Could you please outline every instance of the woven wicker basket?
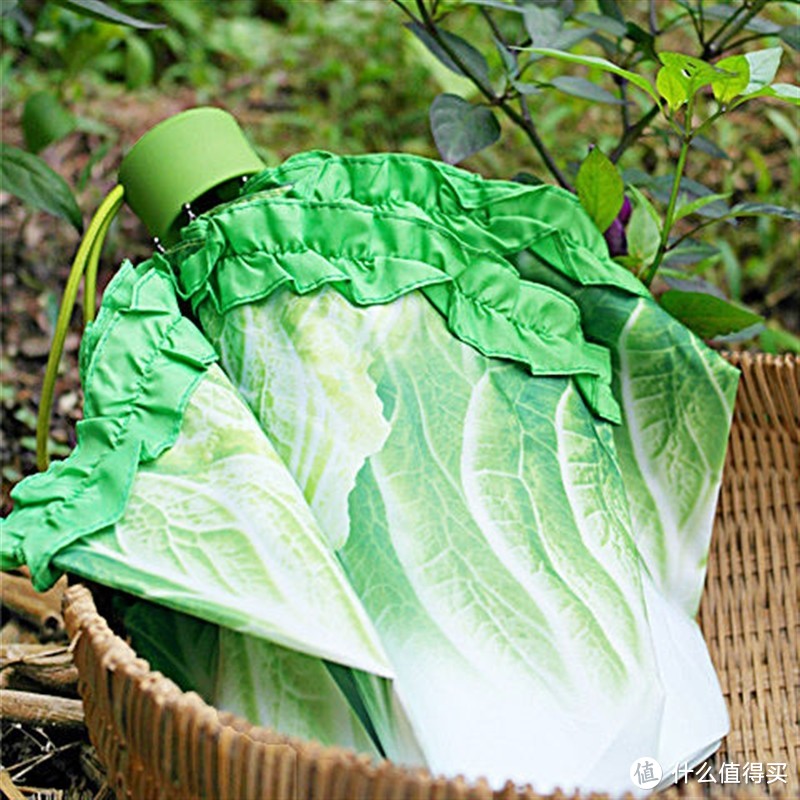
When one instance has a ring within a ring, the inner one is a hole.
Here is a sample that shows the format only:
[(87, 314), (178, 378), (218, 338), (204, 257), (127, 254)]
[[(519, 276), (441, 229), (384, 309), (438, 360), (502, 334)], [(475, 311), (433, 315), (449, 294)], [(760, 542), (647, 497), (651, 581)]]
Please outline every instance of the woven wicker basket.
[[(730, 709), (732, 729), (714, 760), (715, 783), (683, 782), (659, 796), (663, 798), (800, 796), (798, 776), (800, 673), (798, 665), (798, 564), (800, 553), (800, 371), (795, 357), (734, 355), (729, 359), (743, 371), (699, 618)], [(543, 797), (529, 788), (521, 790), (510, 784), (494, 793), (486, 784), (439, 778), (384, 762), (377, 765), (350, 752), (291, 739), (212, 708), (151, 669), (106, 623), (85, 585), (71, 586), (65, 598), (65, 618), (74, 645), (89, 732), (119, 798), (205, 798), (209, 800), (485, 800), (531, 800)], [(744, 767), (746, 761), (764, 764), (765, 779), (758, 783), (720, 783), (720, 768), (724, 762)], [(783, 764), (787, 783), (765, 781), (769, 763)]]

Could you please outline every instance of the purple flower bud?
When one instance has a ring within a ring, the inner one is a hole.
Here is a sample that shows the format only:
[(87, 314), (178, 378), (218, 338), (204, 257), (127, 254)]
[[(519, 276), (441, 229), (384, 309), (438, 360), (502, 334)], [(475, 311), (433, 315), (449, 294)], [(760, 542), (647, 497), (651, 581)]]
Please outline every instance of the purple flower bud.
[(609, 251), (611, 257), (627, 255), (627, 243), (624, 224), (618, 216), (603, 234), (607, 244)]
[(622, 224), (623, 226), (627, 226), (631, 216), (632, 210), (632, 205), (628, 197), (625, 195), (622, 206), (617, 218)]

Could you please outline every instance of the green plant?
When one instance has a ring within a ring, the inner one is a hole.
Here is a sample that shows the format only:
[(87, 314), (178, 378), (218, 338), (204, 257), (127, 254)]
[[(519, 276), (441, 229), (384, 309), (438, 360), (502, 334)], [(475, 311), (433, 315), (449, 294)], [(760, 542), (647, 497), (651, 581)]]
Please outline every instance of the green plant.
[[(721, 251), (700, 238), (710, 225), (763, 215), (798, 221), (799, 212), (775, 203), (726, 203), (731, 193), (714, 191), (686, 175), (691, 153), (701, 150), (715, 158), (726, 155), (709, 137), (720, 120), (751, 100), (762, 97), (800, 104), (800, 88), (776, 80), (783, 50), (780, 45), (740, 55), (726, 55), (753, 41), (769, 38), (793, 49), (800, 47), (797, 24), (780, 24), (759, 14), (772, 5), (779, 16), (785, 5), (768, 0), (708, 6), (700, 0), (680, 0), (671, 4), (650, 2), (643, 19), (642, 4), (598, 0), (597, 12), (585, 10), (589, 4), (546, 0), (469, 0), (463, 4), (441, 0), (394, 1), (409, 19), (408, 27), (446, 68), (468, 80), (479, 95), (477, 102), (447, 92), (434, 99), (430, 113), (432, 132), (443, 159), (454, 164), (496, 142), (501, 134), (498, 111), (520, 129), (555, 181), (576, 194), (605, 237), (613, 254), (649, 287), (658, 273), (664, 280), (658, 291), (663, 307), (705, 338), (738, 336), (748, 338), (763, 329), (760, 317), (721, 296), (718, 288), (680, 271), (679, 264), (692, 263), (691, 247), (706, 258)], [(577, 170), (559, 161), (546, 142), (534, 103), (558, 92), (619, 109), (619, 136), (606, 144), (607, 156), (594, 143)], [(635, 144), (654, 134), (679, 145), (670, 171), (654, 177), (640, 170), (619, 171), (618, 164)], [(491, 42), (491, 53), (444, 26), (466, 8), (472, 18), (473, 41)], [(661, 48), (680, 27), (692, 28), (697, 56)], [(587, 67), (587, 77), (550, 74), (547, 57)], [(598, 47), (605, 57), (570, 52), (582, 41)], [(476, 16), (485, 23), (482, 41), (473, 21)], [(613, 91), (602, 82), (611, 75)]]
[[(4, 143), (0, 143), (0, 187), (18, 197), (31, 206), (65, 219), (80, 233), (83, 229), (82, 216), (73, 192), (65, 180), (48, 165), (37, 153), (71, 133), (80, 124), (57, 94), (44, 90), (33, 93), (26, 101), (22, 115), (22, 128), (27, 151)], [(163, 25), (142, 20), (113, 8), (101, 0), (54, 0), (55, 4), (83, 18), (99, 20), (108, 24), (93, 41), (84, 37), (61, 49), (67, 74), (74, 74), (91, 58), (106, 48), (118, 27), (140, 30), (159, 30)], [(11, 16), (18, 16), (27, 27), (33, 25), (23, 12), (16, 0), (11, 0), (2, 5), (4, 38), (10, 38), (21, 46), (24, 41), (8, 23)], [(138, 61), (132, 66), (133, 73), (142, 72), (142, 41), (130, 35), (127, 39), (129, 61)], [(59, 48), (54, 41), (46, 39), (35, 46), (49, 50), (48, 46)], [(45, 5), (38, 13), (44, 19), (50, 10)]]

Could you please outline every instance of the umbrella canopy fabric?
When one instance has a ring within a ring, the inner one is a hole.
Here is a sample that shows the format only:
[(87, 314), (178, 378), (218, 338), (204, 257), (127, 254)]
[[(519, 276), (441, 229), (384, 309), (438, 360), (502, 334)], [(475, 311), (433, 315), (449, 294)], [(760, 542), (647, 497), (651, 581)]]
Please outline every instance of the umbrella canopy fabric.
[[(612, 429), (631, 508), (637, 543), (659, 587), (676, 599), (692, 617), (696, 615), (705, 575), (706, 559), (738, 380), (738, 371), (709, 349), (654, 301), (638, 280), (607, 257), (606, 244), (573, 195), (553, 187), (533, 187), (501, 181), (485, 181), (472, 174), (435, 162), (400, 155), (344, 157), (321, 152), (298, 155), (253, 181), (252, 192), (263, 186), (290, 186), (291, 196), (311, 200), (354, 200), (360, 203), (419, 209), (473, 247), (507, 256), (527, 282), (549, 286), (575, 301), (580, 310), (581, 329), (588, 340), (606, 346), (611, 354), (615, 396), (625, 423)], [(642, 434), (647, 429), (657, 428), (657, 435)]]
[[(616, 317), (661, 313), (639, 282), (607, 257), (604, 242), (572, 196), (557, 189), (492, 181), (410, 155), (343, 157), (311, 152), (251, 179), (245, 197), (195, 221), (184, 232), (184, 245), (165, 257), (230, 375), (290, 468), (378, 629), (396, 671), (395, 686), (432, 768), (523, 780), (533, 751), (543, 754), (535, 776), (538, 788), (578, 785), (625, 790), (632, 751), (643, 746), (669, 766), (698, 759), (714, 747), (727, 725), (716, 681), (683, 587), (700, 583), (736, 385), (736, 372), (679, 326), (649, 350), (686, 350), (698, 395), (716, 401), (686, 421), (677, 413), (663, 425), (671, 459), (689, 461), (702, 449), (705, 486), (684, 496), (701, 510), (678, 534), (670, 528), (639, 534), (630, 515), (638, 486), (627, 481), (650, 466), (618, 454), (616, 440), (645, 447), (635, 427), (642, 410), (611, 370), (625, 349), (606, 336), (609, 349), (598, 346), (573, 297), (582, 290), (622, 299)], [(685, 366), (677, 356), (660, 377), (673, 387)], [(670, 483), (653, 470), (657, 499), (670, 501)], [(524, 255), (549, 274), (546, 281), (524, 275)], [(716, 437), (698, 444), (693, 435), (695, 424), (713, 427)], [(673, 390), (657, 400), (682, 407), (684, 396)], [(558, 720), (537, 737), (532, 719)], [(666, 553), (678, 567), (665, 571), (656, 556)], [(372, 714), (379, 735), (392, 722)], [(486, 750), (486, 737), (503, 741), (503, 748)], [(638, 547), (657, 536), (657, 548)]]

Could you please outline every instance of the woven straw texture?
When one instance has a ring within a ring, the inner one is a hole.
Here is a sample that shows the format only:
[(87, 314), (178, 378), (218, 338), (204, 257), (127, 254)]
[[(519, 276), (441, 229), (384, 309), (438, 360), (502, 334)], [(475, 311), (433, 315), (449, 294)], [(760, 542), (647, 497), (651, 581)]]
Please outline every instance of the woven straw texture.
[[(800, 797), (799, 761), (800, 637), (798, 630), (798, 570), (800, 555), (800, 373), (796, 357), (730, 355), (742, 374), (700, 616), (701, 624), (730, 709), (732, 730), (709, 766), (714, 782), (683, 781), (658, 796), (664, 800), (702, 798)], [(528, 800), (566, 797), (559, 793), (546, 796), (510, 785), (494, 793), (486, 784), (432, 777), (426, 772), (403, 769), (388, 762), (377, 764), (346, 751), (291, 739), (212, 708), (193, 693), (183, 693), (174, 683), (149, 668), (99, 615), (91, 592), (83, 585), (71, 586), (65, 598), (65, 618), (73, 643), (89, 731), (118, 798), (195, 800)], [(720, 782), (723, 763), (736, 765), (743, 770), (746, 762), (764, 764), (762, 781)], [(786, 781), (767, 782), (768, 764), (779, 764)]]

